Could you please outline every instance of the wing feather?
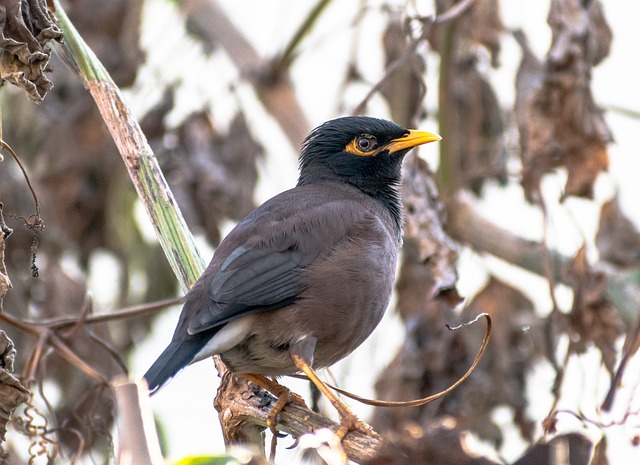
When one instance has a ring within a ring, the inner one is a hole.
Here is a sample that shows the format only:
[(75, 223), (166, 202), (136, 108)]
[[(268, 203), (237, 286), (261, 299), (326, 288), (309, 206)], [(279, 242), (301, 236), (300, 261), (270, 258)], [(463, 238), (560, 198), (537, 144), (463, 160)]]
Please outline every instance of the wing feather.
[[(294, 302), (307, 287), (304, 269), (319, 257), (330, 255), (338, 243), (352, 239), (348, 236), (353, 227), (369, 216), (368, 212), (353, 208), (353, 204), (342, 199), (334, 202), (318, 204), (298, 213), (296, 217), (283, 214), (279, 221), (261, 225), (258, 217), (253, 220), (251, 231), (242, 231), (242, 223), (235, 235), (247, 235), (242, 240), (238, 239), (236, 247), (225, 252), (226, 256), (211, 274), (208, 283), (210, 301), (208, 305), (200, 305), (191, 308), (186, 332), (193, 335), (222, 325), (237, 318), (254, 313), (281, 308)], [(233, 240), (233, 232), (226, 240)], [(270, 231), (279, 231), (270, 236)], [(253, 240), (259, 236), (261, 240)]]

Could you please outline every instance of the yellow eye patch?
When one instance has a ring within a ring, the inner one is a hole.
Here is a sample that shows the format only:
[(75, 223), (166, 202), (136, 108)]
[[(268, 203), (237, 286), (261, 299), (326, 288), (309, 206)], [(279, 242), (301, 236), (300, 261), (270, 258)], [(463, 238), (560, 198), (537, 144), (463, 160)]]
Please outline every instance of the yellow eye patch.
[(344, 151), (350, 153), (361, 156), (372, 156), (377, 154), (386, 149), (390, 153), (406, 151), (414, 147), (424, 144), (436, 141), (441, 140), (440, 136), (436, 134), (417, 130), (409, 130), (406, 134), (390, 141), (381, 146), (379, 144), (376, 137), (370, 134), (362, 134), (354, 138), (344, 149)]
[(345, 148), (344, 151), (357, 155), (362, 156), (369, 156), (374, 155), (379, 152), (379, 148), (377, 140), (375, 136), (368, 134), (361, 134), (353, 139)]

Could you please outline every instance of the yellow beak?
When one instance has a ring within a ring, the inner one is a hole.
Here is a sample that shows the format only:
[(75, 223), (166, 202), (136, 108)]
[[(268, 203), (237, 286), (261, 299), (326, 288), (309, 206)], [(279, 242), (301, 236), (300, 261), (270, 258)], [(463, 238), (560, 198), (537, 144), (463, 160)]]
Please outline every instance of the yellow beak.
[(384, 147), (389, 153), (393, 153), (428, 143), (438, 141), (442, 139), (439, 135), (423, 131), (413, 130), (409, 130), (409, 133), (400, 138), (392, 140)]

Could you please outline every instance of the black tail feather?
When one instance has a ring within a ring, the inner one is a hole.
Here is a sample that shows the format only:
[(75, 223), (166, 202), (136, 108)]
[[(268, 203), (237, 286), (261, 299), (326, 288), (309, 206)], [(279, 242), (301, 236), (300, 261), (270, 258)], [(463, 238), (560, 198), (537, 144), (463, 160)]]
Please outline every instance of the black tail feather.
[(201, 348), (203, 344), (201, 340), (197, 339), (196, 340), (178, 341), (172, 341), (148, 370), (144, 376), (149, 388), (150, 394), (154, 394), (164, 385), (168, 382), (180, 371), (192, 362), (195, 356)]

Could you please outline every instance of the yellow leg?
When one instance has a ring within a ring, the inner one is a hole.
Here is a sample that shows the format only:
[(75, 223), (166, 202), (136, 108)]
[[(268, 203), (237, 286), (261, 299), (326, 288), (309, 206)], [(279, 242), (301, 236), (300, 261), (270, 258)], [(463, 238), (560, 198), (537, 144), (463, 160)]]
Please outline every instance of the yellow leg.
[(276, 435), (277, 416), (287, 404), (292, 403), (303, 407), (308, 408), (301, 396), (294, 393), (284, 386), (262, 375), (252, 374), (243, 374), (242, 377), (275, 395), (277, 399), (276, 402), (269, 412), (267, 419), (267, 425), (274, 435)]
[(357, 417), (318, 376), (311, 366), (300, 356), (292, 353), (291, 356), (293, 361), (297, 368), (303, 372), (325, 396), (331, 403), (338, 412), (341, 418), (341, 423), (337, 433), (339, 437), (343, 439), (350, 431), (357, 430), (370, 436), (375, 437), (379, 435), (367, 424), (358, 419)]

